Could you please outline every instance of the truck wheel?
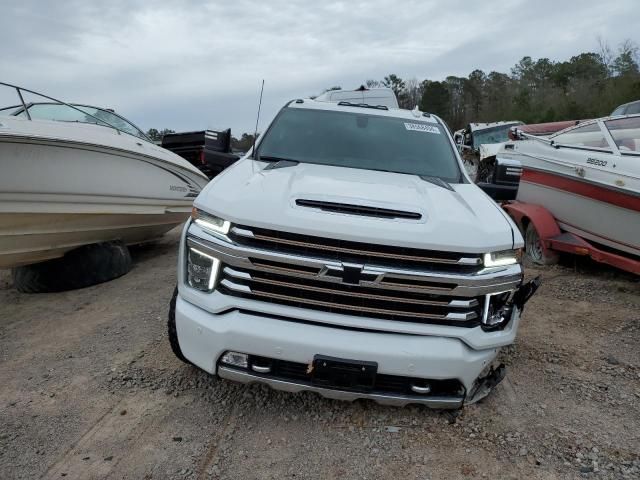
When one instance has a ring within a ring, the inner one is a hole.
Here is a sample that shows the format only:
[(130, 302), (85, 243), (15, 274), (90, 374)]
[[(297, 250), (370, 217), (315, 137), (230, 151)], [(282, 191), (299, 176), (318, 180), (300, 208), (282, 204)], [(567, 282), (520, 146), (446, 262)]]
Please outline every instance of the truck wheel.
[(119, 277), (129, 272), (132, 265), (130, 254), (126, 245), (119, 241), (113, 241), (83, 246), (69, 252), (62, 257), (39, 263), (19, 267), (12, 269), (13, 285), (22, 293), (34, 293), (57, 292), (82, 288), (105, 282)]
[(533, 223), (534, 222), (529, 222), (526, 228), (525, 235), (525, 251), (534, 263), (541, 265), (552, 265), (557, 263), (559, 259), (558, 254), (548, 249), (545, 252), (540, 237)]
[(170, 303), (168, 318), (168, 335), (171, 348), (176, 357), (180, 360), (188, 364), (191, 364), (191, 362), (185, 358), (181, 350), (178, 339), (175, 316), (176, 302), (177, 301), (178, 289), (176, 285)]

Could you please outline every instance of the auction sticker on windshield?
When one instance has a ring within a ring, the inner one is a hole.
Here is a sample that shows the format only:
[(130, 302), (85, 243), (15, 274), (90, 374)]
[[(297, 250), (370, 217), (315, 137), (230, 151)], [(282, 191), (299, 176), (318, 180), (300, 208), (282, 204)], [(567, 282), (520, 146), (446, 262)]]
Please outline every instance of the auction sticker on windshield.
[(435, 126), (428, 125), (424, 124), (412, 123), (408, 123), (404, 123), (406, 130), (440, 134), (439, 129)]

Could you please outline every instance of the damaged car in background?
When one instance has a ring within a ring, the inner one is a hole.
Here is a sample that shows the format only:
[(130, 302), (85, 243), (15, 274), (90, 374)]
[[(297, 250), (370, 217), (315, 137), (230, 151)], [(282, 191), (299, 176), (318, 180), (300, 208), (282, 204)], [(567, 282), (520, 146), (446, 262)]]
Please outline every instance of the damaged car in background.
[(212, 180), (196, 200), (192, 217), (183, 230), (179, 255), (178, 284), (171, 303), (168, 325), (170, 344), (177, 357), (219, 377), (245, 383), (259, 383), (290, 392), (311, 391), (336, 400), (368, 399), (391, 405), (421, 404), (429, 407), (455, 409), (483, 398), (505, 376), (504, 366), (496, 359), (501, 348), (514, 342), (522, 310), (539, 285), (538, 278), (525, 283), (521, 264), (522, 236), (511, 219), (468, 178), (448, 129), (441, 119), (428, 113), (343, 101), (338, 103), (299, 99), (288, 103), (277, 115), (252, 151)]
[(509, 141), (509, 132), (512, 127), (520, 126), (524, 122), (516, 121), (500, 121), (488, 123), (470, 123), (463, 129), (459, 130), (454, 133), (454, 140), (459, 150), (466, 169), (472, 179), (477, 182), (484, 181), (489, 176), (492, 169), (491, 165), (486, 164), (488, 159), (494, 158), (502, 143)]
[(466, 169), (473, 181), (493, 199), (499, 202), (516, 199), (522, 169), (520, 161), (499, 155), (507, 142), (514, 139), (513, 132), (517, 130), (544, 138), (561, 130), (577, 124), (581, 121), (565, 121), (523, 125), (519, 120), (510, 122), (476, 123), (469, 124), (466, 128), (455, 132), (454, 138), (463, 160)]

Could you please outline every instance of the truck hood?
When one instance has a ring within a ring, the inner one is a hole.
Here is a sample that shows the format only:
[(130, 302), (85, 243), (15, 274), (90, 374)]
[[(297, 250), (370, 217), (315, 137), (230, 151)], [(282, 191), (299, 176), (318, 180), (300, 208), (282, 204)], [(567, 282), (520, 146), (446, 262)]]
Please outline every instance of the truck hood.
[[(517, 245), (522, 242), (504, 211), (474, 184), (455, 184), (452, 191), (412, 175), (302, 163), (292, 166), (264, 170), (268, 163), (244, 158), (211, 181), (193, 203), (196, 207), (237, 224), (310, 235), (378, 244), (470, 253), (482, 253), (513, 248), (515, 235)], [(385, 218), (332, 212), (297, 204), (296, 200), (309, 200), (387, 209), (421, 214), (421, 219)]]

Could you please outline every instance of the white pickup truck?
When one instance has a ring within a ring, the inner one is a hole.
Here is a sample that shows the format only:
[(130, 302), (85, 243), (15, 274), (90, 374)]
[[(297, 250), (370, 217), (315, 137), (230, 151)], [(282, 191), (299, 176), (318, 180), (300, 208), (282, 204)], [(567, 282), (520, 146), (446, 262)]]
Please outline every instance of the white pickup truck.
[(427, 113), (345, 102), (333, 103), (297, 99), (281, 109), (253, 151), (211, 181), (194, 202), (193, 216), (183, 230), (179, 253), (178, 286), (170, 307), (169, 338), (176, 356), (214, 375), (245, 383), (259, 382), (289, 392), (314, 391), (330, 398), (349, 400), (364, 398), (391, 405), (420, 404), (435, 408), (458, 408), (484, 397), (504, 376), (504, 366), (495, 364), (498, 351), (514, 341), (522, 308), (538, 286), (537, 280), (524, 284), (520, 258), (522, 235), (501, 208), (468, 179), (449, 131), (441, 119)]

